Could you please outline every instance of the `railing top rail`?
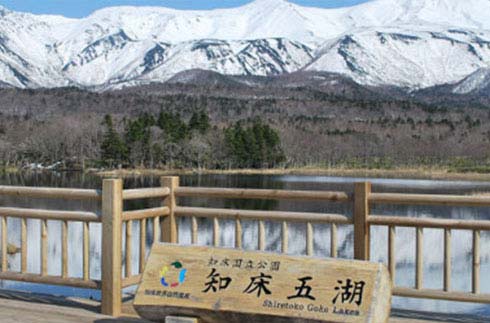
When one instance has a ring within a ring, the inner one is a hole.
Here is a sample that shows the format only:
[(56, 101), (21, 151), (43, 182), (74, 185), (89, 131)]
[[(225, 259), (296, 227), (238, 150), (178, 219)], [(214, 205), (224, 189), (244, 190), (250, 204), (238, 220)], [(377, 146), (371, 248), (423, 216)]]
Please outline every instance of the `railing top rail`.
[(377, 204), (396, 204), (429, 205), (437, 205), (460, 206), (490, 206), (490, 197), (455, 195), (427, 194), (413, 194), (391, 193), (372, 193), (368, 195), (369, 202)]
[(101, 284), (101, 280), (84, 280), (80, 278), (68, 277), (63, 278), (63, 277), (56, 276), (42, 275), (29, 273), (7, 272), (0, 272), (0, 279), (16, 281), (46, 284), (53, 285), (69, 286), (73, 287), (95, 289), (100, 289)]
[(92, 212), (74, 211), (47, 210), (43, 209), (18, 208), (10, 207), (0, 207), (0, 216), (23, 218), (41, 219), (52, 220), (70, 221), (85, 222), (101, 222), (101, 218), (97, 214)]
[(446, 219), (424, 218), (420, 218), (397, 216), (389, 216), (369, 215), (368, 220), (369, 224), (374, 225), (402, 226), (409, 227), (433, 228), (448, 229), (475, 230), (490, 231), (490, 220), (462, 220)]
[(326, 200), (340, 202), (345, 202), (351, 200), (346, 192), (330, 191), (317, 191), (295, 190), (254, 189), (221, 188), (197, 187), (178, 187), (175, 191), (175, 196), (198, 197), (229, 198), (244, 199), (270, 199), (293, 200)]
[(300, 222), (334, 223), (337, 224), (353, 224), (353, 221), (344, 215), (300, 212), (267, 211), (244, 210), (230, 209), (207, 208), (193, 207), (181, 207), (177, 206), (174, 211), (177, 216), (192, 216), (210, 218), (214, 217), (231, 219), (238, 218), (257, 220), (277, 221)]
[(94, 200), (100, 200), (103, 193), (99, 190), (93, 189), (59, 188), (43, 187), (8, 186), (0, 186), (0, 195), (7, 195), (24, 197), (43, 198), (67, 199)]
[(167, 207), (155, 207), (157, 208), (137, 209), (139, 210), (128, 211), (124, 211), (122, 216), (122, 220), (125, 221), (138, 220), (157, 217), (164, 216), (166, 216), (170, 214), (170, 209)]
[(490, 294), (486, 293), (485, 294), (481, 293), (476, 294), (468, 292), (456, 291), (445, 291), (429, 289), (416, 289), (404, 287), (393, 287), (393, 295), (405, 297), (418, 298), (422, 298), (442, 300), (455, 301), (463, 302), (480, 303), (489, 304)]
[(150, 188), (132, 189), (128, 189), (123, 191), (123, 200), (142, 199), (151, 198), (164, 197), (168, 196), (170, 193), (170, 189), (167, 187), (159, 187), (155, 188)]

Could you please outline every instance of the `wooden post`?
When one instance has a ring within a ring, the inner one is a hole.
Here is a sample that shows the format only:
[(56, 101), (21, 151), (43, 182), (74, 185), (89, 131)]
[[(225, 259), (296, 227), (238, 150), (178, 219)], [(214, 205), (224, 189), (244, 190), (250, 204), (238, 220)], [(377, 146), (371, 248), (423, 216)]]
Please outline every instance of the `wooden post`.
[(313, 226), (311, 222), (307, 222), (306, 225), (306, 254), (309, 256), (313, 256), (314, 250), (314, 235)]
[(330, 249), (330, 257), (333, 258), (337, 258), (338, 254), (337, 253), (337, 225), (334, 223), (331, 224)]
[(123, 207), (122, 190), (122, 179), (106, 179), (103, 181), (102, 204), (102, 302), (101, 306), (102, 314), (114, 316), (119, 316), (121, 312), (121, 307), (122, 287), (121, 283), (122, 253), (122, 211)]
[(218, 247), (219, 247), (220, 241), (220, 230), (219, 219), (216, 217), (214, 217), (213, 220), (213, 246)]
[(169, 215), (164, 217), (161, 224), (161, 239), (163, 242), (176, 243), (178, 242), (178, 234), (176, 218), (174, 212), (176, 205), (175, 189), (179, 186), (179, 176), (174, 176), (170, 177), (161, 177), (161, 185), (170, 189), (169, 195), (165, 198), (164, 202), (164, 206), (167, 206), (169, 209)]
[(388, 267), (393, 284), (395, 282), (396, 266), (395, 245), (395, 241), (396, 227), (394, 226), (389, 226), (388, 229)]
[(5, 217), (1, 217), (0, 219), (2, 233), (1, 254), (0, 258), (1, 262), (1, 271), (4, 272), (8, 271), (8, 267), (7, 256), (8, 252), (7, 225), (7, 218)]
[(141, 219), (140, 222), (140, 235), (139, 256), (139, 271), (141, 274), (144, 270), (144, 268), (146, 260), (146, 241), (147, 237), (146, 222), (147, 224), (146, 219)]
[(192, 234), (191, 239), (191, 243), (193, 244), (197, 244), (198, 242), (198, 224), (197, 219), (194, 215), (191, 219), (192, 222), (191, 227), (191, 232)]
[(262, 221), (258, 221), (258, 249), (264, 252), (266, 243), (265, 228), (265, 222), (261, 220)]
[(126, 251), (125, 264), (125, 277), (130, 277), (132, 274), (132, 222), (131, 220), (126, 222), (126, 234), (125, 247)]
[(423, 287), (423, 233), (423, 229), (422, 227), (418, 227), (417, 229), (416, 227), (416, 270), (415, 285), (416, 289), (422, 289)]
[(443, 278), (444, 276), (443, 289), (444, 291), (449, 292), (451, 288), (451, 229), (445, 229), (444, 232), (444, 267)]
[(242, 226), (241, 221), (239, 217), (238, 216), (235, 220), (235, 248), (238, 249), (242, 249)]
[(472, 291), (475, 295), (476, 294), (480, 293), (480, 260), (481, 262), (480, 255), (480, 232), (479, 230), (475, 230), (474, 232), (473, 230), (473, 259), (472, 282)]
[(367, 182), (362, 182), (358, 183), (355, 183), (354, 210), (354, 258), (358, 260), (369, 260), (370, 246), (370, 233), (368, 221), (369, 211), (369, 195), (371, 192), (371, 183)]
[(27, 221), (24, 217), (21, 220), (21, 273), (26, 273), (27, 271)]
[(83, 225), (83, 279), (85, 280), (89, 280), (90, 278), (90, 236), (89, 229), (90, 227), (89, 222), (84, 222)]
[(47, 224), (47, 220), (42, 219), (44, 220), (41, 220), (41, 275), (45, 277), (48, 273), (48, 239)]
[(288, 228), (288, 222), (284, 221), (282, 223), (281, 239), (282, 241), (281, 252), (285, 254), (286, 253), (288, 253), (289, 231)]

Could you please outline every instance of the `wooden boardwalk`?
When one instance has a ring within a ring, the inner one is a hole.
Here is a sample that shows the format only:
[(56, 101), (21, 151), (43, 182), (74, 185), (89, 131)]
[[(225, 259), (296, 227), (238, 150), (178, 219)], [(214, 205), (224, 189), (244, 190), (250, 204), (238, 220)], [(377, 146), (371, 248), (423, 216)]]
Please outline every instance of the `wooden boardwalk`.
[[(149, 322), (138, 317), (132, 308), (130, 301), (123, 304), (123, 315), (117, 318), (112, 317), (100, 314), (100, 303), (95, 301), (75, 298), (68, 298), (12, 291), (0, 291), (0, 322), (5, 323), (22, 323), (26, 322), (35, 323), (112, 323), (120, 322), (125, 323), (147, 323)], [(439, 322), (472, 323), (482, 322), (482, 318), (461, 316), (448, 316), (443, 314), (421, 313), (398, 311), (395, 312), (389, 323), (430, 323)]]
[(13, 291), (0, 291), (0, 322), (5, 323), (23, 323), (27, 322), (34, 323), (98, 323), (125, 322), (130, 323), (149, 322), (138, 317), (132, 309), (131, 303), (125, 303), (123, 307), (124, 313), (121, 317), (115, 318), (100, 314), (100, 303), (95, 301), (84, 299), (59, 297), (21, 292)]

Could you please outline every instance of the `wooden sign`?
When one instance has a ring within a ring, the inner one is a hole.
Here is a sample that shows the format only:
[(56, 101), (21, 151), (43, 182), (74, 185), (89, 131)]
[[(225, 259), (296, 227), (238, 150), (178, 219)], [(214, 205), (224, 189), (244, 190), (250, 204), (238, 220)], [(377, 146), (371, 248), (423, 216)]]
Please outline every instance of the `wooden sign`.
[(197, 317), (206, 322), (291, 322), (291, 319), (298, 319), (302, 322), (370, 322), (376, 323), (387, 322), (391, 306), (391, 281), (384, 265), (376, 263), (306, 257), (298, 257), (262, 252), (251, 252), (234, 249), (199, 247), (188, 247), (165, 244), (155, 244), (152, 249), (134, 303), (135, 310), (144, 318), (154, 321), (164, 321), (167, 315)]

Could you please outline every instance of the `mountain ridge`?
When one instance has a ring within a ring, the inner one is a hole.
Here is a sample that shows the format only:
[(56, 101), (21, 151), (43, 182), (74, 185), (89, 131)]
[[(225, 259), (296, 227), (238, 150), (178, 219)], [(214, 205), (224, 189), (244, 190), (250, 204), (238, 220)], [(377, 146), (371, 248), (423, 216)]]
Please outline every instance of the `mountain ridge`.
[(470, 0), (463, 2), (455, 0), (376, 0), (349, 7), (326, 9), (300, 6), (284, 0), (257, 0), (240, 7), (209, 10), (182, 10), (160, 7), (111, 7), (98, 10), (86, 17), (78, 19), (52, 15), (38, 15), (16, 12), (0, 6), (0, 85), (24, 88), (76, 86), (84, 88), (106, 89), (167, 81), (180, 72), (198, 68), (229, 75), (254, 75), (271, 76), (305, 70), (342, 74), (365, 86), (396, 86), (412, 90), (460, 81), (480, 69), (490, 68), (490, 0)]

